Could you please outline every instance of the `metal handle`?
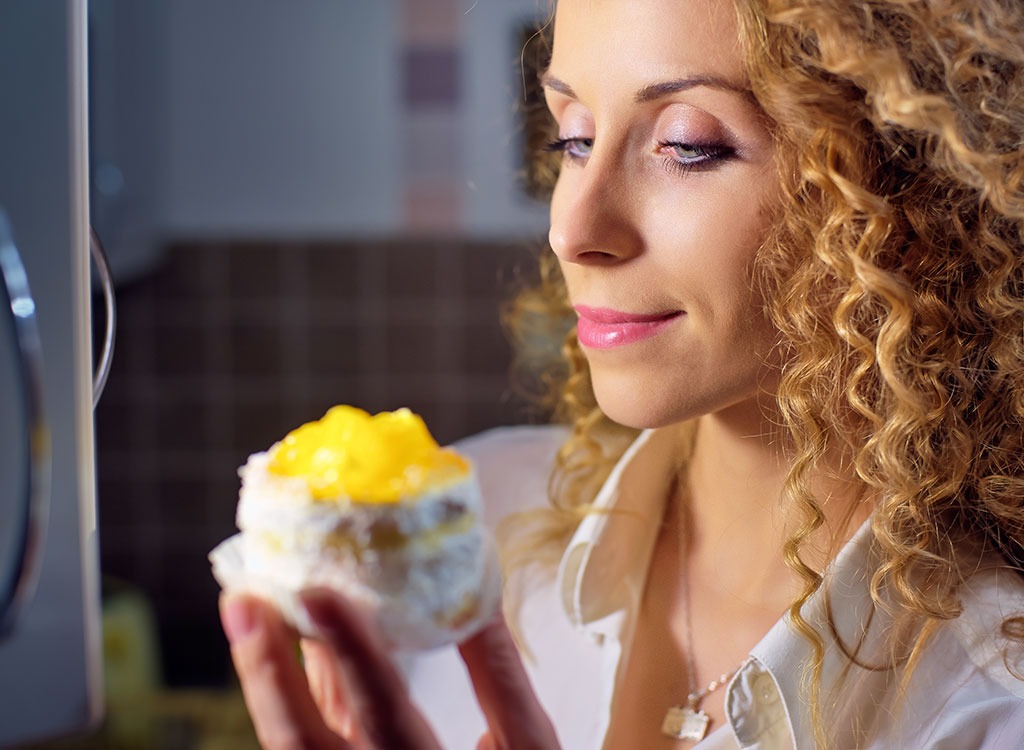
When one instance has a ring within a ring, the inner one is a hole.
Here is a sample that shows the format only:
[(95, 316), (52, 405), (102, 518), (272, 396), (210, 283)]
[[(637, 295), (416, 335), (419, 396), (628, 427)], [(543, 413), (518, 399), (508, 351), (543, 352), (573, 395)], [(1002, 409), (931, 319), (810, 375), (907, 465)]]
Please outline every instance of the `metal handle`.
[(18, 366), (26, 423), (26, 480), (18, 539), (15, 543), (16, 558), (13, 567), (13, 577), (7, 590), (0, 591), (0, 638), (14, 628), (21, 610), (31, 597), (37, 581), (49, 511), (51, 464), (51, 441), (43, 406), (42, 349), (36, 318), (36, 306), (30, 290), (26, 271), (16, 246), (6, 214), (0, 210), (0, 300), (9, 311), (18, 358)]
[(94, 229), (90, 225), (90, 252), (96, 267), (97, 273), (104, 299), (105, 309), (105, 327), (104, 342), (100, 358), (95, 370), (93, 382), (93, 408), (95, 409), (104, 390), (110, 371), (113, 355), (116, 321), (115, 301), (112, 277), (108, 260), (99, 238)]

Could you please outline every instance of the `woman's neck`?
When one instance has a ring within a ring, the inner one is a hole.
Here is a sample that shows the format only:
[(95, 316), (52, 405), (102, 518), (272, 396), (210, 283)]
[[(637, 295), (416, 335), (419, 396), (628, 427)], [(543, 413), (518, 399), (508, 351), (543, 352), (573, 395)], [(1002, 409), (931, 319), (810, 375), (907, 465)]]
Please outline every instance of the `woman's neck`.
[[(784, 563), (782, 549), (805, 518), (783, 492), (793, 456), (776, 427), (779, 419), (762, 404), (748, 402), (699, 419), (678, 511), (685, 513), (689, 564), (693, 573), (745, 600), (758, 599), (766, 606), (791, 601), (800, 588), (795, 576)], [(871, 511), (868, 503), (860, 503), (856, 484), (841, 477), (839, 460), (833, 460), (820, 467), (807, 479), (825, 518), (825, 524), (806, 541), (804, 560), (821, 571)]]

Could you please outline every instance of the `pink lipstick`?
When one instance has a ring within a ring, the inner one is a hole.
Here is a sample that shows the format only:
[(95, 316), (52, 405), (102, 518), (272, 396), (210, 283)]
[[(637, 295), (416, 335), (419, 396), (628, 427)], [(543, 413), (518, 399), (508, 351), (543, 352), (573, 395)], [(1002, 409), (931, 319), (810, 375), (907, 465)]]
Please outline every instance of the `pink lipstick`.
[(663, 313), (645, 314), (635, 314), (604, 308), (595, 308), (577, 304), (574, 308), (579, 316), (577, 330), (578, 339), (584, 347), (596, 349), (608, 349), (642, 340), (654, 336), (684, 313), (678, 310)]

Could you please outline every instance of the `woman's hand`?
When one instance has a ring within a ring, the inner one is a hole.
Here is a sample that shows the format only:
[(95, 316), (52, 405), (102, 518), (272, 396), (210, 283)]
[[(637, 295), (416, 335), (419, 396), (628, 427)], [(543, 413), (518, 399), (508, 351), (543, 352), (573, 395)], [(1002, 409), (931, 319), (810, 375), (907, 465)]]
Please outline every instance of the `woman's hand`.
[[(401, 678), (382, 643), (359, 614), (339, 596), (323, 589), (304, 593), (303, 602), (323, 640), (302, 640), (305, 671), (296, 656), (294, 634), (271, 605), (249, 595), (225, 595), (221, 601), (221, 616), (246, 701), (259, 740), (266, 750), (441, 750), (436, 737), (413, 703)], [(503, 620), (498, 617), (459, 647), (489, 728), (478, 744), (479, 750), (556, 750), (558, 745), (554, 729), (533, 693), (516, 648)]]

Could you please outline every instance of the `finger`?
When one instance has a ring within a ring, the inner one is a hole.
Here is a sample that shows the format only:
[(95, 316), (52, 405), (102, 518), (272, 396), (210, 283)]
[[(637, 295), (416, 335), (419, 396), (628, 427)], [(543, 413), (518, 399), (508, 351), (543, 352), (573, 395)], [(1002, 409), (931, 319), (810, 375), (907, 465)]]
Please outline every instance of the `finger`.
[(480, 738), (477, 743), (475, 750), (498, 750), (498, 749), (494, 741), (493, 735), (489, 732), (485, 732)]
[(386, 648), (361, 615), (339, 596), (327, 590), (312, 590), (302, 593), (302, 600), (309, 615), (345, 678), (351, 710), (357, 718), (361, 731), (373, 747), (383, 750), (440, 750), (436, 739), (423, 717), (413, 705), (404, 682), (395, 667)]
[(467, 667), (481, 708), (487, 720), (494, 748), (522, 750), (552, 750), (559, 747), (557, 736), (549, 718), (535, 695), (513, 639), (504, 621), (500, 615), (475, 635), (460, 644), (459, 651)]
[(224, 595), (220, 604), (222, 623), (230, 643), (232, 659), (241, 682), (244, 697), (260, 743), (265, 750), (304, 748), (311, 750), (348, 750), (350, 746), (330, 731), (321, 718), (311, 695), (303, 671), (296, 658), (293, 637), (275, 609), (255, 597), (246, 595)]
[(304, 667), (312, 696), (326, 724), (335, 732), (350, 742), (356, 742), (356, 723), (351, 708), (343, 678), (327, 645), (319, 641), (306, 638), (301, 641)]

